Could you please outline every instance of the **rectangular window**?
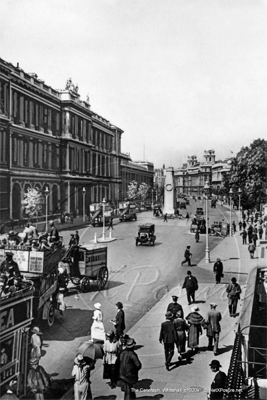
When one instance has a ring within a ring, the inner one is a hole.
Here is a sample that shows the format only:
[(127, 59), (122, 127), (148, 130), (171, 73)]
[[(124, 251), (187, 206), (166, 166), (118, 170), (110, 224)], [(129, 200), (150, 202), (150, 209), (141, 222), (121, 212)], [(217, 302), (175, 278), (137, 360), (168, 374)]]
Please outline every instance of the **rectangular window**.
[(18, 142), (16, 137), (13, 137), (12, 140), (12, 161), (14, 165), (17, 165), (17, 158), (18, 146)]
[(0, 131), (0, 162), (2, 163), (6, 163), (6, 156), (8, 153), (6, 146), (6, 132), (4, 131)]
[(28, 140), (23, 140), (23, 164), (24, 166), (28, 166), (29, 164), (29, 144)]

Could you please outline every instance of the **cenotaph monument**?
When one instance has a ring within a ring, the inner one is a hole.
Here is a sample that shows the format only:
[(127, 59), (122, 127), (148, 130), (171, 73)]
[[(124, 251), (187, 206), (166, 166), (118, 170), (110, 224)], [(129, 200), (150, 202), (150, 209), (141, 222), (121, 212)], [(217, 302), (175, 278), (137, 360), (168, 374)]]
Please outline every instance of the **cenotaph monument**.
[(174, 175), (174, 171), (173, 167), (169, 167), (165, 169), (165, 177), (164, 198), (164, 202), (163, 213), (172, 214), (174, 214), (175, 208), (175, 196)]

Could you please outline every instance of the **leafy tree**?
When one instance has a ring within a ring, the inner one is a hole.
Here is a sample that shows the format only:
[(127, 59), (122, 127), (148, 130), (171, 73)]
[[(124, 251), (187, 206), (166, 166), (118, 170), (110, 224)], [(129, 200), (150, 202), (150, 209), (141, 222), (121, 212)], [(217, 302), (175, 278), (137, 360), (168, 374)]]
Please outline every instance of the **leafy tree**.
[(128, 185), (127, 198), (129, 200), (139, 200), (144, 201), (148, 197), (150, 189), (150, 186), (145, 183), (141, 183), (139, 186), (138, 183), (134, 180)]
[(129, 200), (137, 200), (138, 198), (138, 185), (136, 181), (134, 180), (128, 185), (127, 198)]
[(140, 184), (138, 190), (138, 198), (143, 201), (145, 201), (147, 198), (150, 190), (150, 186), (143, 182), (143, 183)]
[(32, 188), (28, 188), (28, 192), (24, 194), (24, 200), (21, 201), (22, 205), (24, 205), (26, 214), (27, 214), (31, 217), (36, 216), (38, 216), (38, 213), (42, 211), (45, 200), (44, 201), (44, 196), (41, 191), (37, 188), (36, 189)]
[(224, 182), (226, 192), (229, 194), (230, 187), (233, 191), (233, 202), (238, 205), (238, 189), (241, 188), (241, 204), (243, 208), (248, 209), (256, 208), (259, 209), (261, 203), (266, 200), (267, 176), (267, 142), (263, 139), (257, 139), (248, 147), (243, 147), (232, 161), (231, 168)]

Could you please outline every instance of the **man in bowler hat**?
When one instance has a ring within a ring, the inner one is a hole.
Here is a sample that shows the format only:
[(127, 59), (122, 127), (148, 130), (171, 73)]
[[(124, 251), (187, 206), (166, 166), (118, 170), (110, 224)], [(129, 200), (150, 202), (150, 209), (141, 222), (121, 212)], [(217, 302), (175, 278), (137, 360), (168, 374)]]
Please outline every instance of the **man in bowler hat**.
[(159, 342), (164, 344), (165, 360), (166, 369), (169, 371), (170, 364), (173, 356), (174, 354), (174, 348), (175, 344), (177, 341), (177, 333), (172, 320), (173, 318), (173, 314), (169, 311), (168, 310), (166, 314), (165, 313), (166, 321), (161, 324), (160, 336), (159, 337)]
[(173, 315), (173, 317), (174, 319), (178, 311), (181, 311), (181, 318), (184, 318), (184, 314), (182, 306), (177, 302), (178, 300), (178, 296), (174, 295), (172, 297), (173, 302), (168, 305), (167, 310), (168, 311), (170, 311)]
[(212, 382), (210, 391), (209, 395), (209, 399), (211, 400), (218, 399), (223, 399), (225, 385), (227, 376), (224, 372), (220, 371), (221, 366), (219, 361), (217, 360), (212, 360), (211, 364), (209, 364), (209, 365), (211, 369), (215, 374), (214, 378)]

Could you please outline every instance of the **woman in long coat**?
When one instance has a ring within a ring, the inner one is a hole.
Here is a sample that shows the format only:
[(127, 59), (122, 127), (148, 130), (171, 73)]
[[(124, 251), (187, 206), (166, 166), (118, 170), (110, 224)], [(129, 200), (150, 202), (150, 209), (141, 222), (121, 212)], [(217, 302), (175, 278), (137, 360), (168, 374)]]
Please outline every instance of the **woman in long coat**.
[(189, 326), (188, 345), (193, 351), (197, 350), (197, 347), (199, 343), (199, 335), (202, 334), (202, 328), (201, 326), (204, 321), (204, 318), (198, 313), (199, 309), (198, 307), (194, 307), (193, 306), (191, 314), (190, 312), (186, 318), (188, 322)]
[(176, 312), (176, 317), (173, 322), (177, 333), (177, 342), (176, 344), (178, 352), (178, 359), (181, 360), (182, 358), (182, 353), (185, 353), (186, 333), (189, 329), (189, 327), (186, 322), (182, 317), (182, 311), (180, 310)]
[(106, 334), (107, 339), (104, 343), (104, 368), (103, 379), (110, 379), (110, 383), (109, 384), (111, 388), (115, 388), (116, 386), (116, 377), (117, 379), (116, 372), (116, 362), (119, 350), (119, 342), (115, 340), (115, 335), (114, 331), (108, 331)]
[(96, 310), (94, 311), (93, 320), (94, 320), (92, 325), (91, 328), (91, 340), (103, 341), (104, 343), (105, 339), (105, 333), (103, 321), (103, 315), (101, 311), (101, 304), (99, 303), (95, 303), (94, 306)]

